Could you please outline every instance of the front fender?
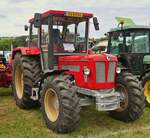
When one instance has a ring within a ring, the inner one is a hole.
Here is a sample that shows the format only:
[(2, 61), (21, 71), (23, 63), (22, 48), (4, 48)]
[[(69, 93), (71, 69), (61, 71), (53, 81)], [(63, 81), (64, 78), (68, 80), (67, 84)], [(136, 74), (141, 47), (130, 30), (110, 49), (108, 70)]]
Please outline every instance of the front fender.
[(145, 76), (146, 73), (150, 72), (150, 68), (147, 69), (147, 70), (143, 72), (139, 79), (141, 82), (142, 77)]

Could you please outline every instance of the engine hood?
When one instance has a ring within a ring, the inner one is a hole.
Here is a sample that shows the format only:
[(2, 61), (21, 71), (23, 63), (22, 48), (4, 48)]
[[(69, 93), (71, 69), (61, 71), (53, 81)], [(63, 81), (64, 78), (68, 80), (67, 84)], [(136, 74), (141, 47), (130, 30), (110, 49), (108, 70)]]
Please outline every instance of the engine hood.
[(117, 62), (117, 57), (113, 55), (109, 54), (91, 54), (87, 55), (83, 55), (69, 56), (61, 56), (59, 57), (59, 61), (73, 61), (71, 62), (76, 61), (84, 62), (89, 61), (113, 61)]

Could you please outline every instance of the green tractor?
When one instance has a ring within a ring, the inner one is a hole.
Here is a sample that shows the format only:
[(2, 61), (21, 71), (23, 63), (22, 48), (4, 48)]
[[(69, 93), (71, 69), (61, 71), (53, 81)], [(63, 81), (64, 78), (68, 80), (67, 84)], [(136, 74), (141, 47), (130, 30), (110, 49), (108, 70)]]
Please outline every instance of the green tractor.
[(119, 63), (118, 67), (119, 66), (121, 66), (121, 68), (123, 68), (129, 71), (136, 76), (137, 76), (141, 83), (144, 89), (144, 93), (146, 101), (146, 105), (150, 107), (150, 26), (146, 26), (136, 25), (131, 19), (127, 18), (117, 18), (117, 19), (119, 23), (118, 27), (113, 29), (109, 32), (108, 33), (108, 42), (107, 53), (109, 53), (117, 55)]

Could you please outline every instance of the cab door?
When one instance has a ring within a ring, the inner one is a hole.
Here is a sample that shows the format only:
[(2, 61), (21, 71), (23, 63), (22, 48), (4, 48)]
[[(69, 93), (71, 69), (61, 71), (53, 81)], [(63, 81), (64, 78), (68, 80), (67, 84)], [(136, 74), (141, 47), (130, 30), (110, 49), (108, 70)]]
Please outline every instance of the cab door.
[(141, 74), (144, 70), (143, 59), (145, 55), (149, 55), (150, 53), (150, 47), (149, 43), (150, 41), (149, 36), (150, 36), (148, 31), (143, 31), (137, 30), (133, 31), (132, 29), (132, 31), (125, 33), (125, 44), (128, 50), (127, 52), (128, 54), (128, 58), (130, 57), (131, 62), (130, 60), (131, 69), (133, 74), (137, 75)]
[(148, 54), (145, 53), (130, 53), (129, 52), (128, 57), (130, 57), (131, 63), (131, 72), (135, 75), (139, 75), (144, 71), (143, 60), (144, 56)]

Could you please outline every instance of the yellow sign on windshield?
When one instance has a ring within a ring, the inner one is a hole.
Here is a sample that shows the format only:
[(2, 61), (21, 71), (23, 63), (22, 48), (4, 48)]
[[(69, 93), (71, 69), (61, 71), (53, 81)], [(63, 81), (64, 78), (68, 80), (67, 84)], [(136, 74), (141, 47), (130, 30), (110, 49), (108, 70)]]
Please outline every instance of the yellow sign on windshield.
[(83, 17), (83, 13), (77, 12), (73, 12), (67, 11), (66, 14), (66, 16), (75, 17)]

